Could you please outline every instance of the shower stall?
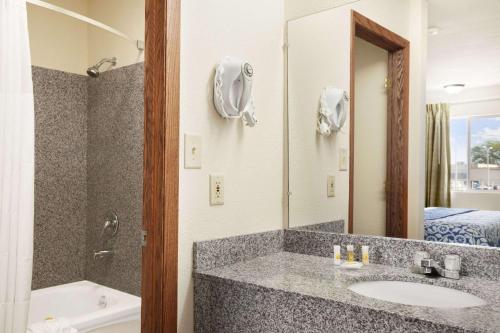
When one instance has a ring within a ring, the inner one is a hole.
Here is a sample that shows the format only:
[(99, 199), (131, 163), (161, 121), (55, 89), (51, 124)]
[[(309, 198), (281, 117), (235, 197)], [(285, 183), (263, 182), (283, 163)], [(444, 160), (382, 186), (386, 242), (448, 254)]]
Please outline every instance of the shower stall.
[(35, 121), (35, 193), (32, 298), (28, 326), (34, 333), (46, 326), (55, 324), (76, 330), (80, 333), (97, 332), (107, 326), (120, 324), (120, 332), (140, 332), (141, 252), (143, 153), (144, 87), (143, 41), (144, 35), (144, 0), (121, 1), (77, 0), (28, 0), (28, 23), (31, 50)]

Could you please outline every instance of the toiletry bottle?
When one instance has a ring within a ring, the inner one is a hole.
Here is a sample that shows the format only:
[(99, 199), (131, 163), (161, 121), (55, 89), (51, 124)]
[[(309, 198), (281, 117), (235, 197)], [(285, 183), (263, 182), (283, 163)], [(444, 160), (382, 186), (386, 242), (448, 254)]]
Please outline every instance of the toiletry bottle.
[(334, 245), (334, 265), (340, 265), (341, 263), (341, 250), (340, 245)]
[(362, 246), (362, 262), (364, 265), (368, 265), (369, 263), (369, 246)]
[(347, 262), (350, 263), (354, 262), (354, 249), (353, 245), (347, 245)]

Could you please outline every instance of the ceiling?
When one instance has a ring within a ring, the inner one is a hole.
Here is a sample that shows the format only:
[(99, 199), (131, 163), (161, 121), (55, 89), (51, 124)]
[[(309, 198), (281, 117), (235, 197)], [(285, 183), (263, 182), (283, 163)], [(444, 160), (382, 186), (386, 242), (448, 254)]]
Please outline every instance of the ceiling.
[(465, 83), (467, 87), (475, 87), (496, 85), (500, 84), (500, 0), (429, 0), (429, 14), (428, 21), (429, 27), (437, 27), (440, 32), (436, 35), (430, 35), (428, 40), (427, 89), (432, 90), (441, 89), (444, 85), (452, 83)]

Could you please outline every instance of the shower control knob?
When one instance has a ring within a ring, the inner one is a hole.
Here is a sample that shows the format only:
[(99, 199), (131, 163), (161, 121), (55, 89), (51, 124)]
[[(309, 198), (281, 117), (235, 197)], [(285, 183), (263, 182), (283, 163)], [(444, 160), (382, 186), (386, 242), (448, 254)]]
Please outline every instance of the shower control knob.
[(111, 212), (106, 215), (100, 236), (101, 240), (105, 237), (110, 238), (115, 237), (118, 231), (119, 227), (119, 221), (116, 213), (112, 212)]
[(246, 76), (251, 77), (253, 76), (254, 72), (253, 68), (249, 63), (245, 63), (243, 66), (243, 71)]

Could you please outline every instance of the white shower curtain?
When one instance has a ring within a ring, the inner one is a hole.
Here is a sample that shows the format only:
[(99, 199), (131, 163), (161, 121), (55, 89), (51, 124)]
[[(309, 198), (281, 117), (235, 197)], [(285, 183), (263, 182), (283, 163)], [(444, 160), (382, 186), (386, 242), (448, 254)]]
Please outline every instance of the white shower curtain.
[(26, 333), (26, 328), (31, 290), (31, 283), (33, 248), (34, 190), (34, 116), (33, 95), (27, 21), (26, 5), (24, 0), (0, 0), (0, 333)]

